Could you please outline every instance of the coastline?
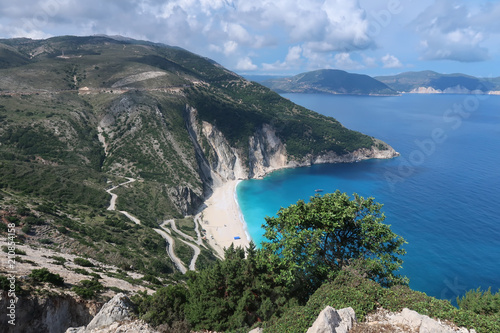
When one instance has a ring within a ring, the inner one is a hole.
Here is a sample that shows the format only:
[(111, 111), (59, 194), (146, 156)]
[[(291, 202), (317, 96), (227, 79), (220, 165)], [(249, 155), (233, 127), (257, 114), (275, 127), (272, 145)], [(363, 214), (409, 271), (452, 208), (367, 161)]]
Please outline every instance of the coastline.
[[(231, 180), (214, 189), (212, 195), (205, 201), (206, 207), (201, 213), (202, 220), (201, 227), (206, 230), (206, 234), (208, 242), (217, 252), (223, 258), (224, 256), (224, 248), (228, 248), (232, 243), (236, 247), (240, 246), (245, 248), (249, 246), (251, 239), (248, 233), (243, 216), (237, 201), (236, 192), (236, 188), (241, 180)], [(235, 239), (235, 237), (240, 237), (240, 239)]]

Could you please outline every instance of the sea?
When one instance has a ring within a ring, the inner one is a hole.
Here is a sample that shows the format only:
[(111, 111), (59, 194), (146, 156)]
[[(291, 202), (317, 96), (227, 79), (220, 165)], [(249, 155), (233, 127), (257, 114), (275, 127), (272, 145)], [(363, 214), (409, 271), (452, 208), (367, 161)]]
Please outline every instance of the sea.
[(409, 278), (411, 288), (435, 297), (453, 302), (471, 289), (492, 287), (493, 292), (500, 290), (500, 96), (488, 95), (407, 94), (396, 97), (387, 97), (305, 94), (282, 94), (295, 103), (338, 120), (346, 127), (380, 139), (388, 143), (402, 155), (388, 160), (368, 160), (355, 163), (317, 165), (276, 171), (262, 179), (242, 181), (237, 188), (237, 198), (251, 238), (258, 246), (264, 239), (262, 225), (266, 216), (275, 216), (278, 210), (302, 199), (306, 201), (320, 189), (327, 193), (339, 190), (350, 195), (357, 193), (365, 197), (374, 197), (377, 202), (382, 203), (386, 218), (385, 223), (391, 225), (392, 230), (407, 241), (403, 267), (398, 273)]

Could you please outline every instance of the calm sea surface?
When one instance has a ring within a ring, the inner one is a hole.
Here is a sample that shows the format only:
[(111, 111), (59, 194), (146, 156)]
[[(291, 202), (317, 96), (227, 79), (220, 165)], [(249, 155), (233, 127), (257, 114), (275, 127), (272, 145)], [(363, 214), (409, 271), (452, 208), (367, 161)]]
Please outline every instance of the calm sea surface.
[(500, 289), (500, 96), (436, 95), (404, 95), (400, 97), (367, 97), (306, 94), (284, 94), (283, 96), (300, 105), (335, 118), (347, 127), (384, 140), (401, 153), (400, 157), (390, 160), (372, 160), (349, 164), (322, 165), (277, 171), (262, 180), (249, 180), (240, 183), (237, 190), (238, 200), (252, 238), (258, 245), (262, 241), (264, 216), (274, 216), (280, 207), (285, 207), (301, 199), (307, 200), (318, 188), (331, 193), (338, 189), (349, 194), (356, 192), (365, 197), (372, 196), (385, 207), (386, 223), (392, 225), (392, 229), (407, 240), (403, 275), (409, 276), (411, 288), (442, 299), (453, 300), (472, 288), (492, 286), (494, 291)]

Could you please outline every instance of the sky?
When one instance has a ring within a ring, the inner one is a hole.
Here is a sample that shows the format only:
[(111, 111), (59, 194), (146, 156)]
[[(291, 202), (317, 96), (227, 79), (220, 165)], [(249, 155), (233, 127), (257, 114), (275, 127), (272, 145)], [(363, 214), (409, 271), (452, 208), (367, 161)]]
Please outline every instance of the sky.
[(408, 71), (432, 70), (442, 73), (462, 73), (483, 77), (500, 77), (500, 0), (257, 0), (5, 0), (0, 0), (0, 38), (25, 37), (40, 39), (63, 35), (85, 36), (99, 34), (118, 35), (181, 47), (195, 53), (212, 59), (227, 68), (243, 75), (292, 75), (313, 70), (331, 68), (372, 75), (391, 75)]

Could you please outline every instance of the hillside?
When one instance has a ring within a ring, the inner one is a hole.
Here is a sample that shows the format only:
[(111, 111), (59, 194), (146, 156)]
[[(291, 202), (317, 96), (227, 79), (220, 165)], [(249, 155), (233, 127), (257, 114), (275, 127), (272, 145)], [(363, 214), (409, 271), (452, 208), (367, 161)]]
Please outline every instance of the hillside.
[[(130, 273), (155, 276), (165, 283), (188, 266), (204, 267), (215, 260), (211, 246), (197, 231), (201, 228), (199, 210), (215, 188), (230, 180), (260, 177), (273, 170), (285, 167), (395, 156), (394, 150), (379, 140), (345, 128), (335, 119), (323, 116), (294, 104), (261, 85), (249, 82), (212, 61), (179, 48), (128, 39), (115, 39), (103, 36), (85, 37), (63, 36), (45, 40), (15, 39), (0, 40), (0, 191), (1, 233), (7, 234), (7, 223), (14, 223), (18, 243), (63, 253), (73, 253), (116, 266)], [(166, 241), (171, 248), (167, 254), (165, 250)]]
[(400, 92), (416, 92), (425, 88), (430, 91), (449, 93), (469, 93), (475, 91), (479, 91), (483, 93), (500, 90), (500, 82), (499, 78), (478, 78), (460, 73), (454, 74), (442, 74), (431, 71), (422, 71), (418, 72), (407, 72), (392, 76), (379, 76), (374, 78), (384, 83), (393, 89)]
[(397, 92), (390, 88), (385, 84), (376, 80), (366, 75), (354, 74), (339, 70), (325, 69), (299, 74), (292, 77), (271, 79), (263, 81), (262, 84), (279, 93), (316, 93), (339, 94), (364, 95), (397, 95)]

